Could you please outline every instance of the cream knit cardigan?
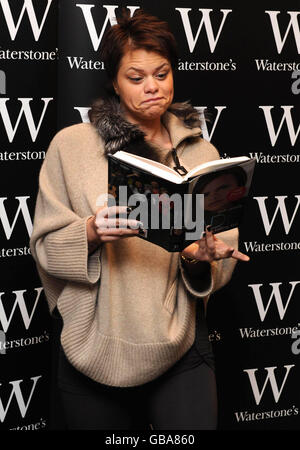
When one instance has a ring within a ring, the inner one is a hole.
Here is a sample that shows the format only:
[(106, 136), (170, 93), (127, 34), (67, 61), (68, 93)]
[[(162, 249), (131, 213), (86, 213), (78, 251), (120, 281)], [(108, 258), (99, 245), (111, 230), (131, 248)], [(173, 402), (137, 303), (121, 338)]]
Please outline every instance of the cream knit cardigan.
[[(197, 288), (181, 265), (178, 253), (169, 253), (163, 249), (137, 237), (133, 237), (104, 244), (89, 257), (86, 232), (86, 221), (97, 210), (96, 201), (99, 195), (107, 192), (107, 160), (104, 154), (104, 145), (95, 126), (86, 123), (70, 126), (60, 131), (52, 140), (40, 173), (39, 186), (31, 244), (31, 248), (51, 312), (57, 307), (63, 319), (61, 342), (67, 358), (78, 370), (94, 380), (107, 385), (125, 387), (140, 385), (155, 379), (176, 363), (191, 346), (195, 335), (195, 302), (204, 299), (229, 281), (235, 264), (234, 259), (228, 259), (211, 264), (211, 273), (207, 279), (197, 280)], [(212, 145), (200, 137), (200, 128), (187, 128), (179, 118), (168, 112), (164, 115), (164, 121), (182, 163), (187, 169), (206, 161), (218, 158), (218, 153)], [(229, 245), (237, 247), (237, 229), (220, 235)], [(187, 138), (196, 137), (191, 144)]]

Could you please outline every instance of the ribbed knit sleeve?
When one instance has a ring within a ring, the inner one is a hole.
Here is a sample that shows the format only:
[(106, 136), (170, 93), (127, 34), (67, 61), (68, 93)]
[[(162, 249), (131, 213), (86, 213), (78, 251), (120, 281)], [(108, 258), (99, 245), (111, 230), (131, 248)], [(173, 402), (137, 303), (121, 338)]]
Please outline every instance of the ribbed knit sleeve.
[(196, 297), (203, 298), (211, 294), (213, 287), (212, 267), (206, 271), (204, 275), (201, 279), (193, 277), (194, 278), (190, 277), (190, 276), (183, 266), (182, 262), (179, 256), (179, 264), (181, 276), (183, 281), (186, 288), (189, 293)]
[[(57, 135), (51, 143), (41, 170), (39, 180), (39, 190), (36, 205), (33, 231), (30, 242), (32, 255), (42, 269), (48, 274), (56, 278), (83, 283), (96, 283), (100, 275), (100, 268), (99, 251), (89, 256), (86, 229), (86, 221), (93, 214), (88, 214), (82, 217), (73, 211), (69, 193), (70, 187), (67, 183), (59, 153), (60, 143), (60, 135)], [(80, 180), (78, 180), (78, 190), (80, 190)]]
[(80, 219), (61, 229), (52, 232), (43, 238), (39, 239), (36, 244), (36, 253), (40, 264), (46, 272), (55, 277), (58, 278), (85, 283), (96, 283), (100, 275), (100, 270), (99, 251), (88, 257), (87, 239), (86, 232), (86, 218)]

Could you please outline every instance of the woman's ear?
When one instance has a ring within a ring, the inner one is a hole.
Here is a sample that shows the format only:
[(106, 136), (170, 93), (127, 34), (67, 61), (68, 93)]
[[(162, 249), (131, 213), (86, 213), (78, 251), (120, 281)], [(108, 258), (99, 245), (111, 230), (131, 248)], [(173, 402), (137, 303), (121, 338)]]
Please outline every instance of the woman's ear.
[(116, 95), (120, 96), (119, 95), (119, 93), (116, 81), (113, 81), (113, 87), (115, 91)]

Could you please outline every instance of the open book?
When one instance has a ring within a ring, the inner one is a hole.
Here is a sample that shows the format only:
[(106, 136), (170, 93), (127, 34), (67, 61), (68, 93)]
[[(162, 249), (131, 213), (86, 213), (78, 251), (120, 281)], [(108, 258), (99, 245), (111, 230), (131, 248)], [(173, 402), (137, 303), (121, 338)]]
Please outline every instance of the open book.
[(108, 189), (111, 199), (110, 205), (128, 205), (135, 209), (130, 213), (129, 218), (139, 220), (144, 224), (144, 232), (140, 237), (173, 252), (181, 251), (193, 241), (200, 239), (206, 226), (210, 224), (212, 232), (217, 233), (231, 229), (239, 226), (241, 221), (253, 174), (256, 159), (244, 156), (210, 161), (195, 167), (184, 175), (180, 175), (176, 170), (155, 161), (122, 151), (118, 151), (113, 155), (109, 155)]

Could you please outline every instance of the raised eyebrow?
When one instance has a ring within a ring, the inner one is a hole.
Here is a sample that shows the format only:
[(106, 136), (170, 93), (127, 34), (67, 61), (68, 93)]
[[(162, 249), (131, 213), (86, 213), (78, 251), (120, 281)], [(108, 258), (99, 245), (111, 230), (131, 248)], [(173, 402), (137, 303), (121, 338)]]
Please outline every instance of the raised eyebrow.
[[(144, 69), (138, 68), (132, 66), (128, 68), (127, 71), (132, 70), (136, 71), (140, 73), (145, 73)], [(165, 66), (169, 66), (169, 64), (168, 63), (164, 63), (162, 64), (155, 69), (154, 72), (156, 72), (160, 70)]]

